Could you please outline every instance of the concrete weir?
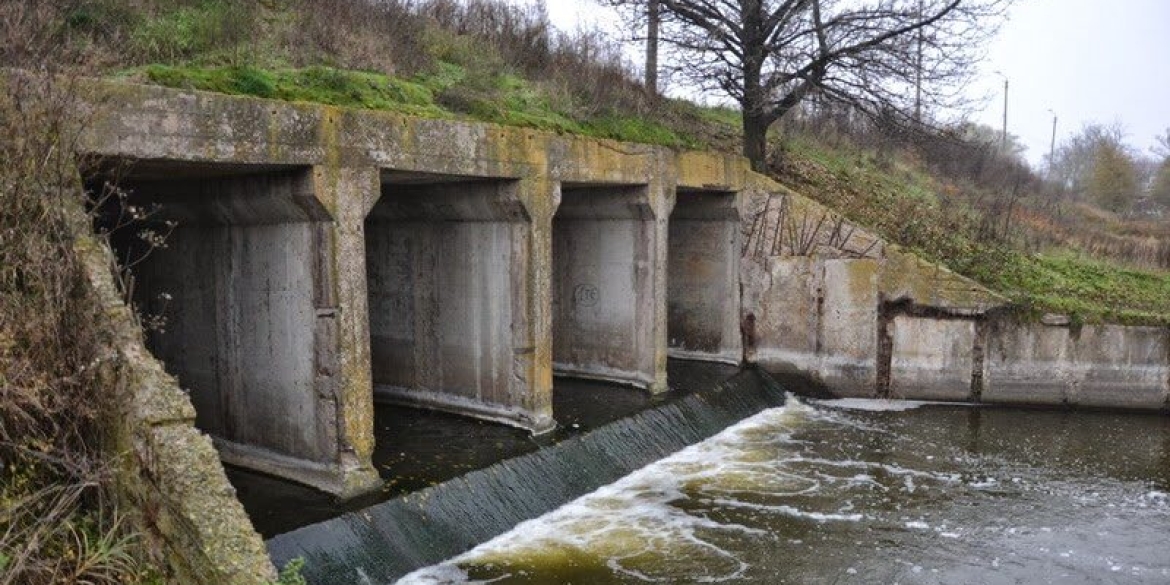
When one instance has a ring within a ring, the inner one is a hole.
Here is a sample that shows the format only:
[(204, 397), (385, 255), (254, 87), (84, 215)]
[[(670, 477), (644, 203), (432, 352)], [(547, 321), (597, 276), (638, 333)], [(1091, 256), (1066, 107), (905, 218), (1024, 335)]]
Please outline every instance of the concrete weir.
[[(110, 96), (86, 116), (93, 121), (80, 146), (80, 154), (126, 170), (127, 206), (159, 208), (146, 222), (162, 233), (176, 225), (166, 245), (133, 267), (137, 304), (164, 325), (149, 333), (149, 347), (190, 395), (200, 428), (213, 436), (224, 461), (347, 497), (374, 490), (382, 483), (370, 459), (375, 448), (375, 400), (450, 412), (545, 433), (555, 428), (552, 394), (555, 375), (615, 382), (654, 394), (667, 391), (667, 357), (739, 363), (739, 208), (753, 177), (744, 161), (730, 157), (536, 132), (531, 130), (119, 84), (98, 84)], [(141, 245), (132, 234), (114, 234), (127, 258)], [(107, 202), (109, 221), (119, 223), (117, 201)]]

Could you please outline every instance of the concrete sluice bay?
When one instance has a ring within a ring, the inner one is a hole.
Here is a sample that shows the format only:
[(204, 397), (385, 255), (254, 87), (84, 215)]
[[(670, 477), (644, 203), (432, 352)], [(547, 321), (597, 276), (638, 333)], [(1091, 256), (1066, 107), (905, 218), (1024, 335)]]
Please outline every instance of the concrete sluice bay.
[(1170, 520), (1170, 423), (1165, 417), (947, 406), (856, 400), (819, 402), (790, 400), (786, 406), (764, 411), (703, 442), (687, 448), (444, 563), (411, 573), (398, 583), (695, 583), (1165, 583), (1170, 581), (1170, 555), (1165, 546)]

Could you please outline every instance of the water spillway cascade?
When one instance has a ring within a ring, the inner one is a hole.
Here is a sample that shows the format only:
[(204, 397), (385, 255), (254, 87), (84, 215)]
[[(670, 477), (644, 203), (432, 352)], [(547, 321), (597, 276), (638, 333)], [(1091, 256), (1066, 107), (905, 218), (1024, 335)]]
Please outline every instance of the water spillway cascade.
[[(413, 570), (448, 559), (509, 530), (520, 522), (535, 518), (680, 449), (710, 437), (746, 417), (784, 404), (785, 394), (763, 371), (716, 364), (670, 361), (671, 378), (679, 380), (665, 394), (633, 393), (612, 383), (574, 380), (558, 389), (558, 411), (580, 422), (573, 428), (559, 428), (544, 447), (508, 452), (526, 441), (502, 441), (495, 462), (434, 485), (298, 527), (276, 531), (266, 544), (278, 565), (300, 557), (305, 560), (304, 577), (313, 584), (390, 583)], [(436, 422), (435, 427), (455, 426), (444, 432), (475, 433), (467, 420)], [(642, 396), (640, 401), (626, 402), (630, 396)], [(291, 502), (282, 508), (287, 515)]]

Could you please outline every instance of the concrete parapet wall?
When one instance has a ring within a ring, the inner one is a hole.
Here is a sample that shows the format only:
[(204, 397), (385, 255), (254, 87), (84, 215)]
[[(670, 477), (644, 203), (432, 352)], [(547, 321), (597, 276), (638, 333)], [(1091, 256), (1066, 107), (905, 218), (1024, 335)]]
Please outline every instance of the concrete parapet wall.
[(115, 390), (119, 396), (115, 403), (121, 407), (107, 419), (107, 449), (116, 456), (116, 492), (129, 515), (126, 520), (136, 533), (143, 554), (149, 555), (170, 582), (209, 585), (225, 584), (260, 585), (272, 582), (276, 575), (262, 542), (245, 513), (225, 475), (210, 438), (195, 428), (196, 411), (176, 382), (146, 350), (140, 329), (112, 279), (113, 260), (107, 248), (81, 229), (77, 232), (75, 248), (81, 259), (90, 293), (101, 307), (109, 357), (100, 366), (101, 387)]
[(1160, 410), (1170, 406), (1170, 331), (1162, 328), (1107, 325), (1090, 325), (1075, 327), (1067, 324), (1051, 325), (1040, 322), (1019, 323), (994, 321), (990, 332), (988, 380), (982, 396), (986, 402), (1063, 405), (1150, 410)]

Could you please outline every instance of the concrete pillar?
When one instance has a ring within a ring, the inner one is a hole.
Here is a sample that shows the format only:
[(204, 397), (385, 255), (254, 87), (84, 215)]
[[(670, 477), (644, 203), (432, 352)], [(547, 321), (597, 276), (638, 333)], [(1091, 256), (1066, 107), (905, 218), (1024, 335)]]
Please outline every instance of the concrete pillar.
[(625, 383), (657, 392), (666, 391), (666, 264), (668, 217), (673, 198), (659, 182), (646, 186), (565, 184), (561, 184), (561, 201), (553, 223), (553, 357), (556, 374)]
[(352, 299), (352, 274), (346, 249), (362, 234), (347, 223), (348, 205), (365, 188), (359, 177), (336, 175), (323, 182), (319, 174), (304, 168), (278, 172), (221, 170), (209, 165), (167, 178), (156, 178), (132, 184), (136, 205), (160, 205), (156, 220), (173, 221), (178, 225), (165, 247), (156, 250), (135, 268), (137, 301), (147, 314), (164, 316), (166, 323), (149, 332), (149, 346), (191, 395), (199, 427), (212, 435), (225, 462), (294, 480), (344, 497), (369, 490), (380, 483), (372, 467), (372, 414), (361, 344), (354, 342), (354, 326), (346, 302)]
[(540, 434), (553, 428), (550, 388), (536, 380), (532, 279), (536, 226), (526, 208), (519, 181), (409, 175), (383, 173), (383, 195), (366, 219), (366, 253), (374, 394), (377, 399), (458, 413), (518, 426)]
[(668, 252), (668, 325), (669, 355), (674, 358), (737, 363), (742, 360), (742, 339), (740, 328), (739, 266), (740, 262), (740, 228), (736, 194), (723, 192), (680, 191), (670, 218)]

